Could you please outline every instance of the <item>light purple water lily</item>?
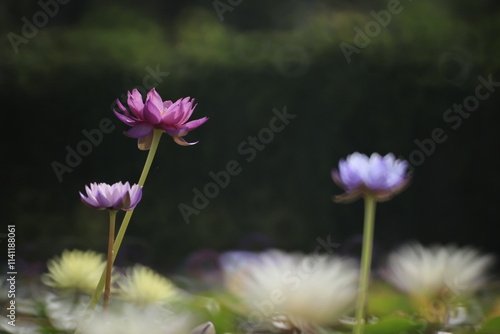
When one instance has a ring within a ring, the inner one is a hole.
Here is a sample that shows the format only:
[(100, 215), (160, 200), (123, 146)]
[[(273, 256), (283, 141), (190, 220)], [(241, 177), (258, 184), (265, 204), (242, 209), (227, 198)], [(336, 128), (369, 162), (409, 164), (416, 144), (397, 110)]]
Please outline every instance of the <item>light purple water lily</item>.
[(384, 156), (374, 153), (369, 157), (361, 153), (355, 152), (339, 162), (339, 168), (332, 170), (332, 177), (336, 184), (347, 191), (343, 194), (335, 197), (334, 201), (341, 202), (349, 202), (367, 195), (374, 196), (377, 201), (386, 201), (406, 188), (410, 179), (407, 173), (407, 162), (402, 160), (396, 159), (394, 155), (390, 153)]
[(140, 149), (147, 150), (150, 148), (154, 129), (160, 129), (171, 136), (177, 144), (184, 146), (197, 144), (197, 142), (188, 143), (183, 137), (207, 121), (207, 117), (187, 122), (197, 105), (194, 104), (194, 100), (189, 97), (180, 99), (175, 102), (169, 101), (163, 101), (154, 88), (147, 93), (147, 97), (144, 103), (141, 94), (137, 89), (128, 92), (127, 104), (130, 110), (129, 112), (117, 98), (117, 105), (122, 114), (114, 110), (115, 115), (123, 122), (131, 127), (133, 127), (124, 133), (132, 138), (138, 138), (138, 145)]
[(127, 181), (124, 185), (122, 182), (118, 182), (111, 185), (103, 183), (91, 183), (90, 186), (85, 186), (87, 196), (86, 196), (80, 192), (80, 196), (84, 204), (90, 207), (98, 210), (102, 210), (106, 209), (111, 210), (122, 210), (126, 211), (134, 209), (141, 199), (142, 197), (142, 186), (135, 184), (132, 187)]

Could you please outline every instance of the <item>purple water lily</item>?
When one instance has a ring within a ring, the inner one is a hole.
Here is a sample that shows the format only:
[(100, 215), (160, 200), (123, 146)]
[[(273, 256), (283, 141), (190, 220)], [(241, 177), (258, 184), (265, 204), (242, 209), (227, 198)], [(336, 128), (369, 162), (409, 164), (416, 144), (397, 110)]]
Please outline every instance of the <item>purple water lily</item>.
[(127, 181), (124, 185), (121, 181), (111, 185), (103, 183), (91, 183), (90, 186), (85, 186), (87, 197), (80, 192), (81, 199), (84, 204), (90, 207), (98, 210), (102, 210), (106, 209), (111, 210), (122, 210), (126, 211), (134, 209), (141, 199), (142, 197), (142, 186), (135, 184), (132, 187)]
[(357, 199), (362, 196), (374, 196), (377, 201), (386, 201), (403, 190), (408, 184), (410, 179), (406, 172), (408, 166), (406, 161), (396, 159), (393, 154), (388, 154), (384, 156), (374, 153), (369, 157), (361, 153), (355, 152), (339, 162), (339, 168), (332, 171), (332, 177), (336, 184), (347, 191), (343, 194), (335, 197), (335, 201), (342, 202), (349, 202)]
[(177, 144), (184, 146), (197, 144), (197, 142), (190, 143), (184, 140), (184, 136), (207, 121), (207, 117), (187, 122), (191, 116), (196, 106), (193, 99), (189, 97), (180, 99), (175, 102), (169, 101), (163, 101), (154, 88), (146, 94), (147, 96), (144, 103), (141, 93), (136, 89), (128, 93), (127, 105), (130, 110), (129, 112), (117, 98), (117, 105), (122, 114), (114, 110), (115, 115), (123, 122), (131, 127), (133, 127), (124, 133), (132, 138), (138, 138), (138, 145), (140, 149), (147, 150), (150, 148), (154, 129), (160, 129), (171, 136)]

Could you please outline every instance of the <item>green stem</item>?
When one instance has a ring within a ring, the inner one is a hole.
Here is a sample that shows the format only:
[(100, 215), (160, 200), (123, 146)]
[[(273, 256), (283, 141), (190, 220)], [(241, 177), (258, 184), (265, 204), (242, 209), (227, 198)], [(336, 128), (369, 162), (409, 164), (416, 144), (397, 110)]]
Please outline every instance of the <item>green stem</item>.
[(111, 288), (111, 276), (113, 264), (113, 257), (114, 251), (113, 249), (114, 245), (115, 225), (117, 210), (109, 210), (110, 225), (109, 226), (108, 249), (106, 271), (106, 276), (104, 293), (103, 308), (107, 309), (109, 305), (110, 294)]
[(360, 276), (359, 287), (356, 310), (356, 323), (354, 329), (354, 334), (363, 334), (364, 317), (365, 317), (364, 313), (366, 304), (370, 274), (374, 228), (376, 202), (374, 196), (365, 196), (365, 209), (364, 222), (363, 239)]
[[(143, 169), (138, 183), (139, 186), (143, 186), (150, 169), (153, 160), (163, 131), (155, 128), (151, 146)], [(131, 218), (134, 211), (135, 210), (131, 210), (126, 212), (115, 240), (113, 250), (114, 254), (113, 255), (112, 261), (113, 263), (117, 255), (125, 234), (127, 228)], [(92, 311), (97, 304), (101, 296), (104, 285), (105, 277), (106, 275), (104, 271), (91, 299), (88, 306), (87, 311)]]

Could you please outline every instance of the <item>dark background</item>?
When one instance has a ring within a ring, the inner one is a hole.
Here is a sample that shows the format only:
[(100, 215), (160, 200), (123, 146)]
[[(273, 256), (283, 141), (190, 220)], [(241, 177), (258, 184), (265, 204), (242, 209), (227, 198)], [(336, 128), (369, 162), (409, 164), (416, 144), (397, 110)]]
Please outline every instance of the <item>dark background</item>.
[[(389, 1), (243, 1), (224, 13), (222, 22), (212, 1), (110, 1), (74, 0), (60, 6), (36, 34), (14, 49), (8, 37), (10, 32), (22, 36), (23, 16), (29, 21), (43, 8), (35, 1), (10, 0), (0, 2), (0, 26), (2, 41), (0, 52), (0, 95), (2, 115), (4, 195), (2, 220), (17, 227), (18, 258), (31, 268), (68, 248), (106, 250), (107, 214), (89, 210), (80, 203), (78, 194), (89, 182), (137, 181), (147, 154), (137, 149), (135, 140), (121, 135), (127, 128), (110, 112), (114, 100), (133, 88), (142, 86), (148, 67), (170, 73), (155, 87), (165, 100), (191, 96), (199, 103), (192, 119), (208, 116), (211, 120), (185, 137), (189, 141), (201, 141), (193, 147), (180, 147), (164, 134), (144, 190), (144, 196), (135, 213), (119, 258), (120, 263), (143, 262), (165, 271), (181, 267), (199, 250), (257, 249), (277, 247), (289, 250), (312, 251), (321, 237), (339, 243), (338, 253), (357, 255), (362, 229), (363, 201), (347, 205), (334, 204), (331, 197), (342, 192), (330, 179), (330, 170), (352, 151), (390, 153), (402, 158), (423, 157), (415, 166), (411, 187), (393, 200), (378, 206), (375, 237), (376, 261), (394, 247), (407, 241), (468, 245), (500, 255), (498, 227), (499, 155), (500, 86), (458, 127), (442, 118), (447, 110), (474, 93), (480, 76), (500, 82), (500, 7), (497, 1), (401, 1), (402, 10), (347, 62), (339, 43), (354, 43), (356, 27), (364, 31), (366, 23), (375, 20), (370, 12), (387, 9)], [(187, 225), (177, 205), (192, 205), (194, 187), (201, 190), (211, 179), (208, 172), (223, 170), (231, 159), (239, 162), (243, 170)], [(65, 164), (66, 146), (74, 149), (85, 138), (81, 131), (96, 129), (103, 118), (111, 118), (114, 128), (60, 183), (52, 166), (55, 161)], [(283, 107), (296, 116), (250, 163), (237, 151), (240, 144), (269, 125), (273, 108), (283, 111)], [(435, 128), (442, 128), (447, 139), (428, 154), (418, 153), (417, 141), (427, 140)]]

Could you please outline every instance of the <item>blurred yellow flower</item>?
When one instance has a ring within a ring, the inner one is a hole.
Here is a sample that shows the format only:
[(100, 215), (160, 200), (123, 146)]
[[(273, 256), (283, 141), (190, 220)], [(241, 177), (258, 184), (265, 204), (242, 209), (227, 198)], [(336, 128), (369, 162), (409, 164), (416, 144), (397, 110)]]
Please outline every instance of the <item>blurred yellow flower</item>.
[(178, 289), (166, 278), (149, 268), (141, 265), (137, 265), (128, 270), (125, 276), (118, 281), (118, 288), (116, 291), (117, 298), (143, 306), (147, 305), (168, 303), (176, 299), (179, 295)]
[(106, 263), (103, 255), (92, 251), (69, 250), (65, 250), (60, 257), (56, 257), (47, 262), (48, 273), (42, 275), (41, 280), (45, 285), (59, 289), (65, 292), (81, 292), (89, 295), (93, 293), (103, 272)]

